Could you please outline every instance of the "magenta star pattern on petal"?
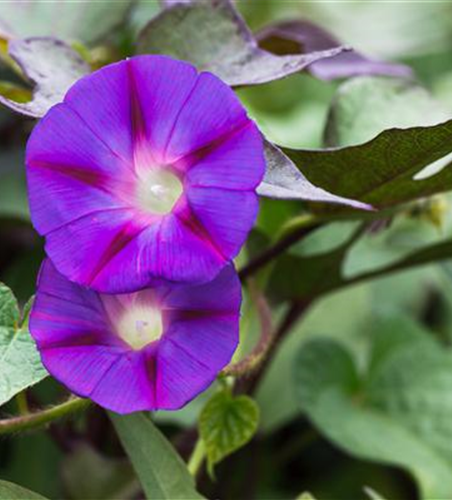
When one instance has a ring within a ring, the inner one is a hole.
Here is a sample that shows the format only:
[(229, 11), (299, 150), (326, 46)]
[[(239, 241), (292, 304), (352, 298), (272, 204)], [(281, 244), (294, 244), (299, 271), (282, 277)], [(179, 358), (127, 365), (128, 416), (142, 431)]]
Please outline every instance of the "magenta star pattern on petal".
[(117, 413), (162, 409), (173, 410), (180, 408), (212, 383), (221, 369), (228, 364), (237, 346), (239, 335), (239, 314), (241, 299), (240, 283), (232, 265), (227, 265), (214, 280), (206, 284), (193, 285), (161, 283), (155, 287), (130, 294), (110, 295), (100, 294), (69, 281), (56, 270), (51, 261), (46, 260), (41, 270), (37, 294), (30, 318), (30, 331), (36, 341), (43, 363), (50, 373), (73, 392)]
[(31, 215), (34, 226), (46, 239), (46, 251), (57, 269), (70, 280), (105, 293), (131, 292), (147, 287), (158, 278), (181, 282), (208, 282), (239, 252), (256, 218), (259, 204), (255, 190), (263, 178), (265, 167), (262, 136), (231, 89), (211, 73), (198, 73), (192, 65), (163, 56), (139, 56), (103, 68), (81, 79), (70, 89), (62, 103), (53, 107), (35, 128), (28, 143), (26, 158)]

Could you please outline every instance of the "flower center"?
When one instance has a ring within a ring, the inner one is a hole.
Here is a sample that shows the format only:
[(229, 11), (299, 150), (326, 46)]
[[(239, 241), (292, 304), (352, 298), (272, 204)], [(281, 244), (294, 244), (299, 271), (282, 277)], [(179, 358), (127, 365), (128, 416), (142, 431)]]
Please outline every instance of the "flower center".
[(118, 321), (117, 328), (118, 335), (130, 346), (135, 350), (139, 350), (151, 343), (160, 339), (163, 333), (163, 325), (161, 311), (154, 306), (143, 304), (136, 304), (131, 308), (126, 310)]
[(141, 175), (141, 178), (137, 185), (136, 196), (139, 207), (154, 214), (165, 214), (170, 212), (182, 193), (183, 191), (182, 183), (176, 175), (169, 170), (164, 168), (152, 168)]

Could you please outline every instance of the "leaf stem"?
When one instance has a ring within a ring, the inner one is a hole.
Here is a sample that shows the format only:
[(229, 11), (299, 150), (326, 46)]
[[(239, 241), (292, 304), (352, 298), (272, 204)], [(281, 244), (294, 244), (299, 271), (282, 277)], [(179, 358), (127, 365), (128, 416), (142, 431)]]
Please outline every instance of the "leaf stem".
[(204, 441), (199, 437), (188, 462), (187, 467), (191, 475), (196, 478), (200, 471), (202, 465), (206, 457), (206, 451)]
[(272, 324), (272, 317), (270, 308), (264, 295), (257, 288), (253, 280), (249, 280), (249, 288), (251, 297), (256, 307), (259, 317), (261, 327), (261, 331), (259, 339), (253, 350), (243, 359), (226, 367), (221, 373), (222, 376), (227, 376), (240, 377), (249, 374), (258, 368), (263, 361), (273, 342), (274, 338)]
[(25, 415), (2, 420), (0, 420), (0, 435), (35, 429), (49, 424), (56, 420), (84, 409), (89, 406), (90, 402), (89, 400), (76, 397), (70, 397), (67, 401), (58, 405), (49, 408)]
[(288, 249), (291, 246), (308, 234), (319, 227), (319, 219), (313, 216), (311, 217), (305, 217), (297, 222), (296, 229), (293, 229), (273, 245), (253, 260), (252, 260), (239, 271), (239, 276), (242, 280), (247, 279)]
[(23, 415), (27, 415), (30, 413), (27, 399), (26, 390), (23, 390), (16, 395), (15, 399), (18, 411), (20, 415), (25, 416)]

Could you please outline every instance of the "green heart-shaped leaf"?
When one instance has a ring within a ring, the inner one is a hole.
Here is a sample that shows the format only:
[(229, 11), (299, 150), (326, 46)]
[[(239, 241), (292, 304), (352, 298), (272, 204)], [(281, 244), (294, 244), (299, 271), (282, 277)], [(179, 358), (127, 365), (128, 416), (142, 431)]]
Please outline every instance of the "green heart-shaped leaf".
[(36, 384), (48, 375), (41, 362), (39, 353), (28, 330), (27, 323), (28, 317), (22, 324), (18, 303), (11, 290), (4, 285), (0, 283), (0, 406), (8, 401), (18, 393), (30, 386)]
[(417, 480), (424, 498), (449, 498), (452, 490), (452, 448), (450, 440), (452, 426), (450, 417), (452, 374), (452, 352), (435, 341), (432, 335), (424, 330), (412, 320), (403, 316), (389, 316), (374, 325), (372, 345), (364, 371), (358, 370), (358, 364), (350, 352), (335, 340), (317, 339), (303, 346), (299, 353), (295, 367), (297, 394), (300, 406), (322, 433), (339, 447), (357, 458), (405, 467)]
[(249, 442), (257, 431), (259, 419), (259, 409), (254, 401), (246, 395), (235, 397), (227, 390), (216, 394), (205, 406), (200, 416), (199, 428), (201, 437), (205, 445), (208, 459), (209, 469), (212, 471), (213, 466)]

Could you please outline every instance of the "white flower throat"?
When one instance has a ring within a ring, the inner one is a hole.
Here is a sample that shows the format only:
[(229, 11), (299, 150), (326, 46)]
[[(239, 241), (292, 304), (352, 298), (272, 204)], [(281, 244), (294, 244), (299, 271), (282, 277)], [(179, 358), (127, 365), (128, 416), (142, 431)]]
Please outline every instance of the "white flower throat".
[(156, 307), (143, 304), (136, 304), (124, 311), (118, 322), (117, 327), (117, 333), (125, 342), (135, 350), (139, 350), (151, 343), (160, 339), (163, 333), (163, 324), (161, 311)]
[(151, 168), (145, 172), (141, 173), (139, 182), (137, 183), (136, 196), (139, 207), (150, 213), (162, 215), (170, 212), (179, 198), (183, 191), (182, 183), (176, 175), (168, 169), (164, 168)]

